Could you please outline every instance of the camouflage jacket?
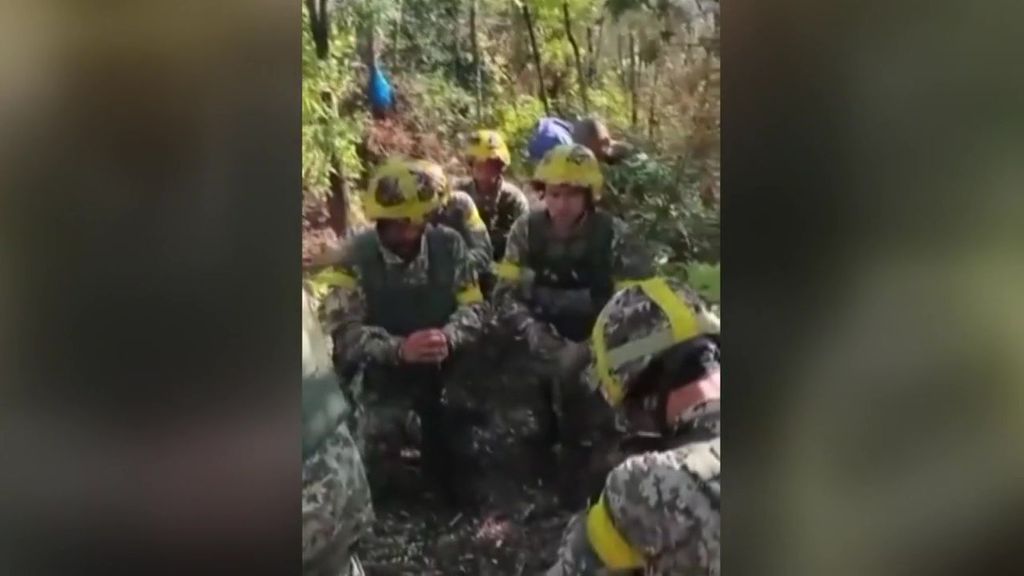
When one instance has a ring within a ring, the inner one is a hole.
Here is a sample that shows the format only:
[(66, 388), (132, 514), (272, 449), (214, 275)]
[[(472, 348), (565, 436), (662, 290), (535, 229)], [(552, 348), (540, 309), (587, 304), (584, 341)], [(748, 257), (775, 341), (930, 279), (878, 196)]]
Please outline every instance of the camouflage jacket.
[(304, 287), (302, 315), (303, 333), (302, 348), (303, 448), (302, 485), (302, 545), (303, 573), (308, 575), (323, 574), (354, 576), (352, 568), (359, 563), (351, 550), (355, 541), (369, 530), (374, 518), (369, 486), (363, 462), (343, 417), (348, 408), (331, 369), (327, 341), (317, 320), (309, 287)]
[(641, 570), (648, 576), (665, 576), (695, 573), (720, 576), (720, 411), (715, 407), (701, 414), (687, 434), (676, 439), (677, 447), (667, 450), (641, 453), (627, 459), (609, 474), (601, 497), (588, 511), (573, 518), (566, 529), (555, 565), (547, 572), (547, 576), (592, 576), (616, 570)]
[[(494, 304), (501, 321), (514, 331), (525, 333), (532, 351), (542, 354), (561, 344), (564, 340), (551, 325), (534, 318), (530, 310), (528, 283), (531, 275), (525, 265), (529, 249), (529, 226), (528, 213), (514, 223), (510, 232), (505, 257), (499, 266), (505, 271), (499, 278), (494, 294)], [(612, 276), (617, 286), (627, 281), (647, 278), (653, 274), (653, 265), (649, 253), (637, 237), (631, 234), (625, 222), (614, 217), (612, 230), (611, 257)]]
[(529, 211), (530, 203), (523, 191), (508, 181), (503, 179), (496, 195), (485, 197), (477, 191), (473, 178), (464, 178), (455, 183), (454, 188), (467, 194), (474, 200), (489, 234), (493, 252), (494, 259), (500, 259), (504, 256), (508, 236), (514, 222), (522, 215)]
[(476, 204), (471, 196), (465, 192), (455, 190), (446, 204), (430, 219), (433, 223), (447, 226), (459, 232), (466, 244), (468, 259), (473, 269), (478, 275), (490, 270), (493, 260), (493, 249), (491, 239), (484, 221), (481, 217)]
[(369, 485), (361, 457), (345, 423), (341, 423), (335, 430), (303, 464), (302, 473), (302, 545), (303, 573), (307, 575), (327, 574), (349, 576), (353, 566), (359, 564), (351, 550), (356, 541), (370, 530), (374, 517)]
[[(324, 299), (321, 312), (325, 326), (334, 339), (335, 364), (341, 368), (370, 362), (385, 365), (396, 365), (400, 363), (399, 353), (402, 337), (391, 334), (381, 327), (365, 324), (368, 312), (366, 295), (359, 280), (359, 271), (355, 266), (341, 263), (322, 276), (330, 280), (331, 287)], [(483, 329), (483, 301), (475, 272), (469, 264), (465, 244), (460, 240), (455, 245), (455, 252), (452, 256), (456, 265), (456, 296), (459, 306), (442, 329), (453, 352), (477, 340)], [(388, 276), (403, 284), (424, 285), (429, 282), (429, 262), (426, 237), (424, 233), (418, 255), (408, 263), (381, 244), (380, 251)]]

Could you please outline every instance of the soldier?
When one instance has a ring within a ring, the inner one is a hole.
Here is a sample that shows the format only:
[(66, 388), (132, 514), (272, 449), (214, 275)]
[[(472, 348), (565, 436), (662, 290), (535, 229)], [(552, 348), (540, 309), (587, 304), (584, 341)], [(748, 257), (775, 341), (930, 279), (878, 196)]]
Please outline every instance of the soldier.
[(360, 430), (366, 445), (365, 455), (375, 492), (388, 476), (380, 466), (393, 461), (407, 440), (416, 435), (405, 422), (412, 412), (420, 421), (424, 471), (439, 483), (443, 495), (451, 504), (462, 499), (454, 483), (464, 462), (458, 459), (452, 442), (465, 439), (452, 429), (441, 398), (452, 356), (476, 340), (482, 329), (481, 310), (483, 299), (462, 238), (452, 229), (423, 222), (437, 208), (444, 184), (440, 170), (424, 169), (423, 162), (392, 158), (376, 171), (363, 204), (366, 215), (377, 224), (348, 241), (342, 262), (329, 271), (332, 287), (325, 299), (324, 310), (329, 329), (334, 336), (334, 362), (339, 372), (352, 379), (352, 389), (367, 411)]
[(303, 408), (302, 531), (303, 574), (310, 576), (363, 576), (364, 572), (353, 549), (359, 538), (366, 533), (374, 519), (369, 487), (362, 460), (345, 421), (352, 408), (341, 392), (337, 378), (332, 369), (326, 340), (315, 316), (309, 292), (303, 289), (303, 375), (302, 390)]
[(720, 388), (719, 322), (691, 291), (676, 283), (656, 277), (618, 292), (604, 308), (594, 328), (592, 342), (593, 360), (587, 372), (588, 383), (600, 389), (608, 404), (620, 408), (638, 435), (629, 443), (635, 453), (611, 471), (596, 502), (568, 524), (555, 565), (547, 572), (547, 576), (583, 576), (613, 573), (658, 575), (699, 574), (720, 575)]
[(440, 207), (427, 217), (427, 221), (436, 225), (444, 225), (458, 232), (465, 242), (470, 266), (477, 275), (478, 280), (484, 275), (490, 275), (493, 262), (493, 249), (487, 227), (482, 219), (476, 203), (471, 195), (464, 191), (450, 189), (447, 183), (447, 179), (440, 166), (431, 162), (420, 160), (410, 161), (423, 170), (431, 173), (433, 178), (440, 182), (444, 182), (439, 200)]
[(570, 507), (580, 494), (572, 471), (583, 469), (591, 459), (594, 437), (614, 437), (614, 425), (607, 405), (577, 383), (579, 374), (587, 360), (587, 341), (597, 315), (619, 283), (653, 276), (652, 262), (642, 245), (629, 235), (624, 222), (595, 207), (601, 197), (603, 177), (595, 156), (582, 145), (561, 145), (550, 150), (538, 166), (534, 179), (544, 188), (544, 208), (533, 210), (516, 221), (511, 229), (504, 261), (497, 266), (498, 284), (495, 290), (495, 304), (504, 323), (512, 330), (523, 335), (546, 378), (540, 389), (555, 413), (547, 413), (541, 424), (541, 434), (550, 444), (561, 442), (567, 460), (559, 467), (566, 472), (563, 497)]
[[(447, 184), (448, 180), (440, 166), (429, 161), (401, 158), (397, 156), (390, 159), (392, 163), (402, 161), (416, 165), (418, 170), (429, 172), (432, 178), (445, 184), (441, 187), (438, 205), (425, 219), (432, 224), (446, 226), (458, 232), (466, 244), (468, 258), (471, 266), (478, 275), (491, 273), (493, 261), (493, 250), (488, 232), (472, 197), (464, 191), (452, 191)], [(304, 258), (303, 267), (305, 271), (316, 272), (341, 262), (345, 250), (343, 245), (334, 245), (317, 254)]]
[[(510, 153), (500, 133), (488, 130), (481, 130), (468, 135), (465, 153), (465, 159), (472, 175), (457, 182), (455, 188), (471, 196), (480, 210), (489, 235), (495, 262), (503, 258), (508, 234), (512, 225), (520, 216), (528, 211), (530, 206), (526, 195), (517, 187), (505, 179), (504, 175), (511, 162)], [(485, 296), (489, 296), (495, 280), (490, 273), (480, 277)]]

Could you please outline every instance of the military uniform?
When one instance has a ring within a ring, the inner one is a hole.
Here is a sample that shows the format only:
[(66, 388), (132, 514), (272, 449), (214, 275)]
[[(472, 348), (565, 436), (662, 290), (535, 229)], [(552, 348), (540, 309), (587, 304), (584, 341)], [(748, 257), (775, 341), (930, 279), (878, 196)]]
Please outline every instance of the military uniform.
[[(479, 209), (492, 246), (492, 256), (495, 261), (501, 259), (504, 254), (507, 235), (513, 222), (530, 208), (525, 195), (515, 186), (508, 182), (499, 174), (499, 180), (495, 193), (484, 194), (477, 187), (473, 178), (466, 178), (459, 181), (454, 185), (455, 189), (471, 198)], [(466, 139), (464, 151), (465, 160), (471, 171), (480, 163), (494, 162), (499, 166), (502, 173), (511, 164), (511, 156), (503, 137), (499, 132), (491, 130), (479, 130), (469, 134)], [(479, 278), (485, 297), (489, 299), (496, 280), (491, 270), (481, 269)]]
[[(483, 328), (483, 299), (463, 240), (457, 232), (447, 227), (426, 224), (415, 256), (406, 261), (383, 244), (376, 229), (368, 229), (349, 240), (341, 262), (328, 273), (332, 287), (323, 304), (328, 329), (333, 333), (335, 367), (351, 382), (349, 389), (365, 411), (358, 432), (365, 443), (365, 455), (375, 491), (390, 479), (385, 467), (404, 447), (417, 442), (409, 418), (413, 413), (421, 422), (423, 462), (427, 472), (439, 480), (447, 498), (455, 498), (453, 479), (461, 463), (455, 459), (459, 449), (451, 443), (465, 439), (454, 432), (442, 399), (452, 357), (479, 338)], [(420, 163), (385, 164), (371, 183), (370, 195), (364, 202), (368, 217), (425, 219), (436, 209), (443, 183), (435, 178), (437, 172), (421, 170)], [(423, 329), (438, 329), (444, 333), (449, 347), (449, 359), (440, 364), (404, 363), (399, 354), (404, 337)]]
[(476, 184), (472, 178), (465, 178), (457, 181), (454, 185), (455, 190), (463, 192), (472, 198), (475, 202), (483, 222), (489, 234), (490, 242), (493, 247), (493, 260), (501, 260), (504, 256), (508, 236), (514, 222), (521, 216), (530, 210), (530, 202), (525, 193), (518, 187), (502, 178), (496, 194), (485, 196), (477, 190)]
[[(586, 351), (580, 344), (587, 341), (595, 320), (603, 305), (623, 283), (652, 276), (653, 264), (642, 244), (632, 237), (622, 221), (601, 210), (590, 211), (568, 238), (555, 238), (546, 209), (536, 209), (521, 217), (512, 225), (504, 260), (497, 265), (498, 278), (494, 299), (498, 315), (511, 330), (524, 334), (534, 359), (535, 370), (544, 380), (540, 392), (556, 411), (541, 420), (542, 432), (553, 442), (558, 435), (569, 459), (560, 468), (569, 472), (587, 468), (592, 457), (591, 446), (611, 442), (617, 435), (612, 413), (603, 402), (577, 381), (585, 356), (574, 357), (576, 351)], [(592, 190), (601, 190), (601, 177), (596, 158), (583, 146), (563, 146), (552, 149), (538, 168), (539, 177), (551, 180), (548, 157), (561, 154), (567, 159), (569, 183), (590, 185)], [(575, 494), (567, 504), (579, 499), (578, 481), (572, 476), (565, 478), (566, 495)], [(581, 163), (590, 170), (584, 173), (580, 168)], [(556, 432), (556, 420), (563, 424)]]
[(458, 232), (465, 242), (467, 250), (467, 255), (470, 265), (479, 278), (482, 274), (489, 274), (492, 267), (494, 251), (489, 233), (484, 221), (481, 217), (473, 198), (465, 192), (454, 190), (444, 204), (429, 220), (433, 224), (446, 226)]
[(327, 343), (315, 317), (309, 293), (303, 291), (303, 398), (302, 537), (303, 573), (310, 576), (363, 576), (363, 571), (353, 548), (359, 538), (367, 532), (374, 519), (369, 486), (362, 459), (346, 423), (352, 407), (340, 390), (337, 378), (331, 369)]
[(633, 569), (651, 575), (705, 574), (715, 576), (720, 575), (720, 411), (709, 407), (689, 432), (667, 441), (672, 446), (631, 456), (609, 474), (603, 492), (595, 505), (571, 521), (564, 535), (557, 564), (548, 572), (548, 576), (585, 576), (603, 574), (603, 569)]
[[(647, 430), (643, 436), (624, 444), (634, 454), (610, 471), (601, 494), (591, 506), (568, 524), (556, 562), (547, 576), (582, 576), (612, 573), (630, 573), (665, 576), (681, 574), (720, 574), (720, 405), (717, 395), (695, 398), (673, 422), (665, 422), (668, 398), (711, 373), (717, 387), (718, 362), (716, 341), (704, 335), (718, 333), (720, 323), (693, 292), (673, 282), (653, 279), (640, 282), (620, 292), (605, 306), (596, 323), (591, 344), (594, 359), (586, 373), (588, 381), (599, 387), (608, 404), (618, 407), (627, 401), (657, 416), (657, 434)], [(656, 370), (647, 370), (657, 358)]]

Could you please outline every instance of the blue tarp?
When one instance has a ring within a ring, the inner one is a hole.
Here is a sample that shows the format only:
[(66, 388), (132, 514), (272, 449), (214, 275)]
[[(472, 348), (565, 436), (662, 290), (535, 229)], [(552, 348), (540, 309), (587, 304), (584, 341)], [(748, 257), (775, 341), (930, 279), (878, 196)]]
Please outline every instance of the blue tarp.
[(528, 153), (530, 161), (538, 162), (548, 150), (558, 145), (572, 143), (572, 124), (562, 119), (551, 117), (546, 117), (539, 120), (528, 145)]
[(370, 75), (370, 80), (368, 88), (368, 96), (371, 106), (376, 109), (381, 110), (385, 110), (391, 108), (393, 101), (393, 90), (390, 84), (384, 75), (377, 66), (373, 66)]

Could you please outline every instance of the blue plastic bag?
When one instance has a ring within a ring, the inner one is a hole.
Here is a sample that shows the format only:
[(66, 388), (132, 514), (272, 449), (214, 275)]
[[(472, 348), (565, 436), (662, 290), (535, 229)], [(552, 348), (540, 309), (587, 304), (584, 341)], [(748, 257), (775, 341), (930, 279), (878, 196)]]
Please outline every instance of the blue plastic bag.
[(556, 146), (563, 144), (573, 144), (572, 129), (572, 124), (559, 118), (546, 117), (539, 120), (528, 146), (528, 154), (530, 162), (539, 162), (547, 151)]
[(391, 108), (394, 99), (392, 87), (378, 67), (374, 65), (371, 70), (368, 91), (368, 95), (371, 106), (377, 110), (386, 110)]

